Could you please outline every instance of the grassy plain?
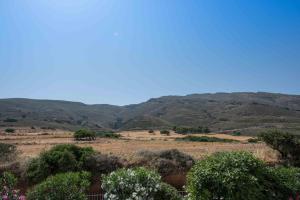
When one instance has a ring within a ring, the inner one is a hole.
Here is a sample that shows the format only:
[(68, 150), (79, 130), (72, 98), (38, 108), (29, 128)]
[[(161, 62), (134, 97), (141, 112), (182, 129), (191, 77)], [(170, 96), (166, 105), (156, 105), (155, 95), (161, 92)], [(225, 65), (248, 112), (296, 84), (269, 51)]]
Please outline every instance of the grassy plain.
[(137, 152), (143, 150), (156, 151), (170, 149), (177, 149), (191, 155), (196, 159), (200, 159), (206, 155), (222, 151), (237, 151), (242, 150), (252, 152), (255, 156), (268, 162), (276, 162), (277, 158), (277, 154), (263, 143), (248, 143), (247, 140), (252, 137), (244, 136), (235, 136), (223, 134), (193, 134), (197, 136), (206, 136), (237, 140), (240, 142), (234, 143), (212, 142), (199, 142), (175, 141), (175, 139), (185, 137), (184, 135), (178, 134), (171, 132), (169, 136), (160, 134), (158, 130), (153, 133), (148, 133), (148, 131), (126, 131), (118, 133), (123, 137), (119, 139), (98, 138), (94, 141), (75, 141), (72, 136), (72, 132), (60, 130), (31, 129), (25, 127), (23, 128), (16, 128), (15, 133), (5, 133), (4, 129), (0, 129), (0, 142), (15, 144), (20, 152), (20, 156), (21, 158), (38, 156), (37, 155), (41, 152), (48, 149), (57, 144), (69, 143), (76, 144), (80, 146), (90, 146), (103, 153), (116, 155), (128, 160), (129, 162), (134, 160)]

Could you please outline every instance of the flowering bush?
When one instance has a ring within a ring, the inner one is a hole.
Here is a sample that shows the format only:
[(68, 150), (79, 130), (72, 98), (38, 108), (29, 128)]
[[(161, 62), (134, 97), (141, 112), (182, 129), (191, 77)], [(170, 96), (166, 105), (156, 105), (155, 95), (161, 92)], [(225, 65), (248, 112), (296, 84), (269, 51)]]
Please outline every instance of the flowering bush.
[(156, 172), (140, 167), (141, 168), (129, 169), (121, 169), (111, 173), (111, 174), (102, 177), (102, 188), (105, 192), (105, 199), (110, 200), (141, 200), (139, 199), (146, 200), (153, 200), (156, 193), (160, 190), (161, 186), (161, 178)]
[(0, 178), (0, 200), (17, 200), (21, 199), (19, 195), (19, 191), (14, 189), (14, 188), (16, 184), (17, 180), (14, 176), (14, 175), (8, 172), (4, 172), (2, 176)]

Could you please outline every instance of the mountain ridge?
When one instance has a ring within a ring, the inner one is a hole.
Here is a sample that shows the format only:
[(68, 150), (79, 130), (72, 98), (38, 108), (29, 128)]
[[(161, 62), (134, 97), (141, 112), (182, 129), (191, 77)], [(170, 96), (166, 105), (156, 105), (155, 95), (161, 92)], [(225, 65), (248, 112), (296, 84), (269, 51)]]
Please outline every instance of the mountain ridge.
[[(192, 127), (205, 126), (210, 128), (214, 131), (221, 131), (234, 129), (249, 130), (255, 132), (268, 128), (274, 128), (285, 129), (289, 131), (296, 132), (300, 130), (300, 95), (293, 95), (277, 93), (257, 92), (235, 92), (233, 93), (215, 93), (193, 94), (182, 96), (172, 95), (153, 98), (141, 103), (121, 106), (106, 104), (88, 104), (77, 102), (58, 100), (15, 98), (0, 99), (0, 126), (4, 127), (17, 126), (41, 126), (68, 129), (73, 130), (83, 127), (94, 129), (138, 129), (161, 128), (169, 128), (173, 126), (188, 126)], [(7, 122), (9, 118), (18, 120), (15, 122)]]

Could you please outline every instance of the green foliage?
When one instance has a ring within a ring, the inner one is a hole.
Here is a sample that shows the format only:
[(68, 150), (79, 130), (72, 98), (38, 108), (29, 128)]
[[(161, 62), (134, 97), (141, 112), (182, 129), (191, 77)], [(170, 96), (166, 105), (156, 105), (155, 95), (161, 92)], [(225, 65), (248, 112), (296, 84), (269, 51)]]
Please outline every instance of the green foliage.
[(182, 197), (181, 197), (176, 189), (170, 185), (162, 182), (161, 185), (160, 189), (157, 191), (154, 197), (154, 200), (182, 200)]
[(18, 191), (14, 189), (16, 185), (17, 181), (16, 177), (12, 174), (8, 172), (4, 172), (0, 177), (0, 200), (2, 200), (3, 196), (5, 196), (10, 200), (19, 200), (19, 193)]
[(257, 143), (261, 141), (259, 138), (249, 138), (247, 141), (250, 143)]
[(160, 134), (167, 135), (169, 136), (170, 135), (170, 131), (166, 130), (160, 130)]
[(300, 193), (300, 168), (296, 168), (290, 167), (292, 168), (282, 167), (278, 167), (276, 168), (271, 168), (272, 172), (277, 176), (280, 182), (284, 184), (285, 188), (286, 187), (291, 191), (290, 194), (293, 194), (295, 197), (297, 193)]
[(95, 153), (86, 157), (84, 164), (83, 162), (83, 168), (88, 171), (94, 174), (105, 174), (114, 171), (119, 168), (123, 167), (123, 164), (119, 158), (115, 156), (111, 156), (99, 153)]
[(147, 132), (150, 133), (154, 133), (154, 131), (155, 130), (151, 129)]
[(210, 133), (210, 131), (208, 127), (203, 127), (199, 126), (198, 128), (190, 127), (173, 127), (173, 129), (176, 133), (183, 134), (189, 134), (204, 133)]
[(241, 132), (237, 131), (233, 131), (231, 134), (231, 135), (236, 136), (241, 136)]
[(2, 121), (6, 122), (18, 122), (18, 120), (13, 118), (6, 118), (6, 119)]
[(41, 153), (39, 157), (32, 160), (27, 167), (26, 174), (28, 179), (31, 183), (35, 183), (39, 182), (43, 180), (50, 175), (52, 175), (63, 172), (76, 171), (81, 171), (83, 168), (83, 164), (88, 156), (94, 153), (93, 149), (89, 147), (79, 147), (74, 145), (66, 144), (61, 145), (54, 146), (54, 147), (48, 151)]
[(16, 130), (12, 128), (9, 128), (5, 129), (5, 132), (8, 133), (14, 133), (15, 131)]
[(263, 162), (255, 158), (252, 154), (245, 152), (221, 152), (208, 157), (198, 162), (192, 169), (188, 175), (187, 180), (187, 190), (190, 200), (201, 200), (220, 199), (241, 200), (239, 199), (248, 200), (254, 200), (287, 199), (289, 195), (287, 188), (282, 185), (275, 175), (269, 170)]
[(156, 172), (140, 167), (141, 168), (129, 169), (120, 169), (114, 172), (109, 175), (102, 177), (102, 188), (105, 192), (105, 199), (117, 199), (121, 200), (130, 199), (153, 199), (156, 193), (161, 187), (161, 178)]
[(140, 166), (143, 166), (154, 169), (162, 175), (166, 175), (179, 174), (183, 172), (187, 172), (191, 168), (195, 161), (194, 160), (190, 155), (184, 153), (179, 151), (176, 149), (169, 149), (171, 150), (166, 150), (154, 152), (150, 151), (142, 151), (138, 152), (136, 164)]
[(89, 130), (85, 129), (81, 129), (77, 131), (74, 134), (74, 138), (77, 140), (95, 140), (96, 135), (94, 131)]
[(8, 161), (13, 159), (14, 157), (15, 159), (16, 153), (16, 146), (11, 144), (1, 143), (0, 144), (0, 161)]
[(37, 185), (31, 190), (27, 194), (27, 199), (30, 200), (86, 200), (87, 198), (85, 195), (85, 193), (88, 188), (90, 184), (90, 174), (87, 172), (71, 172), (65, 173), (55, 175), (48, 178), (43, 182)]
[(260, 138), (268, 145), (272, 148), (276, 150), (280, 153), (283, 160), (284, 161), (289, 165), (293, 166), (300, 167), (300, 143), (299, 139), (295, 136), (288, 133), (282, 132), (275, 130), (267, 132), (265, 132), (260, 134)]
[(202, 136), (192, 136), (191, 135), (181, 138), (176, 138), (176, 141), (183, 141), (200, 142), (239, 142), (236, 140), (230, 139), (226, 139), (214, 137)]
[(116, 139), (121, 137), (121, 135), (116, 133), (112, 131), (100, 131), (96, 132), (96, 137), (105, 138), (114, 138)]

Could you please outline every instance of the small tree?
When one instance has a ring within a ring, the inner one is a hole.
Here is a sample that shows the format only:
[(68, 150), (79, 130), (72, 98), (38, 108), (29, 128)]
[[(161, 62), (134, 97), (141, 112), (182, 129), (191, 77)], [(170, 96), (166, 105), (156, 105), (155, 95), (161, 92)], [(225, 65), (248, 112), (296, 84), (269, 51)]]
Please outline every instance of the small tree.
[(74, 134), (75, 141), (76, 140), (94, 140), (96, 139), (96, 135), (94, 131), (89, 130), (85, 129), (81, 129), (77, 131)]
[(190, 200), (207, 200), (214, 199), (219, 200), (223, 199), (238, 200), (242, 199), (245, 200), (254, 200), (252, 199), (260, 200), (283, 199), (287, 199), (289, 196), (288, 191), (289, 191), (265, 165), (264, 163), (256, 158), (252, 154), (245, 152), (222, 152), (210, 156), (205, 159), (198, 162), (192, 169), (188, 175), (187, 182), (188, 180), (187, 189), (188, 195)]
[(267, 145), (276, 150), (280, 153), (282, 159), (289, 165), (300, 167), (300, 144), (299, 139), (295, 136), (288, 133), (281, 132), (277, 130), (272, 130), (274, 131), (265, 132), (260, 134), (260, 137)]
[(4, 132), (9, 133), (15, 133), (15, 129), (11, 128), (8, 128), (4, 130), (6, 131)]
[(0, 163), (1, 161), (4, 162), (13, 160), (16, 156), (16, 146), (11, 144), (1, 143), (0, 144)]
[(57, 200), (61, 199), (68, 200), (87, 200), (85, 193), (88, 188), (90, 184), (90, 174), (87, 172), (68, 172), (70, 173), (65, 173), (52, 176), (48, 178), (43, 182), (37, 185), (31, 190), (27, 194), (27, 200)]
[(170, 135), (170, 131), (166, 130), (162, 130), (161, 129), (160, 134), (169, 136)]

